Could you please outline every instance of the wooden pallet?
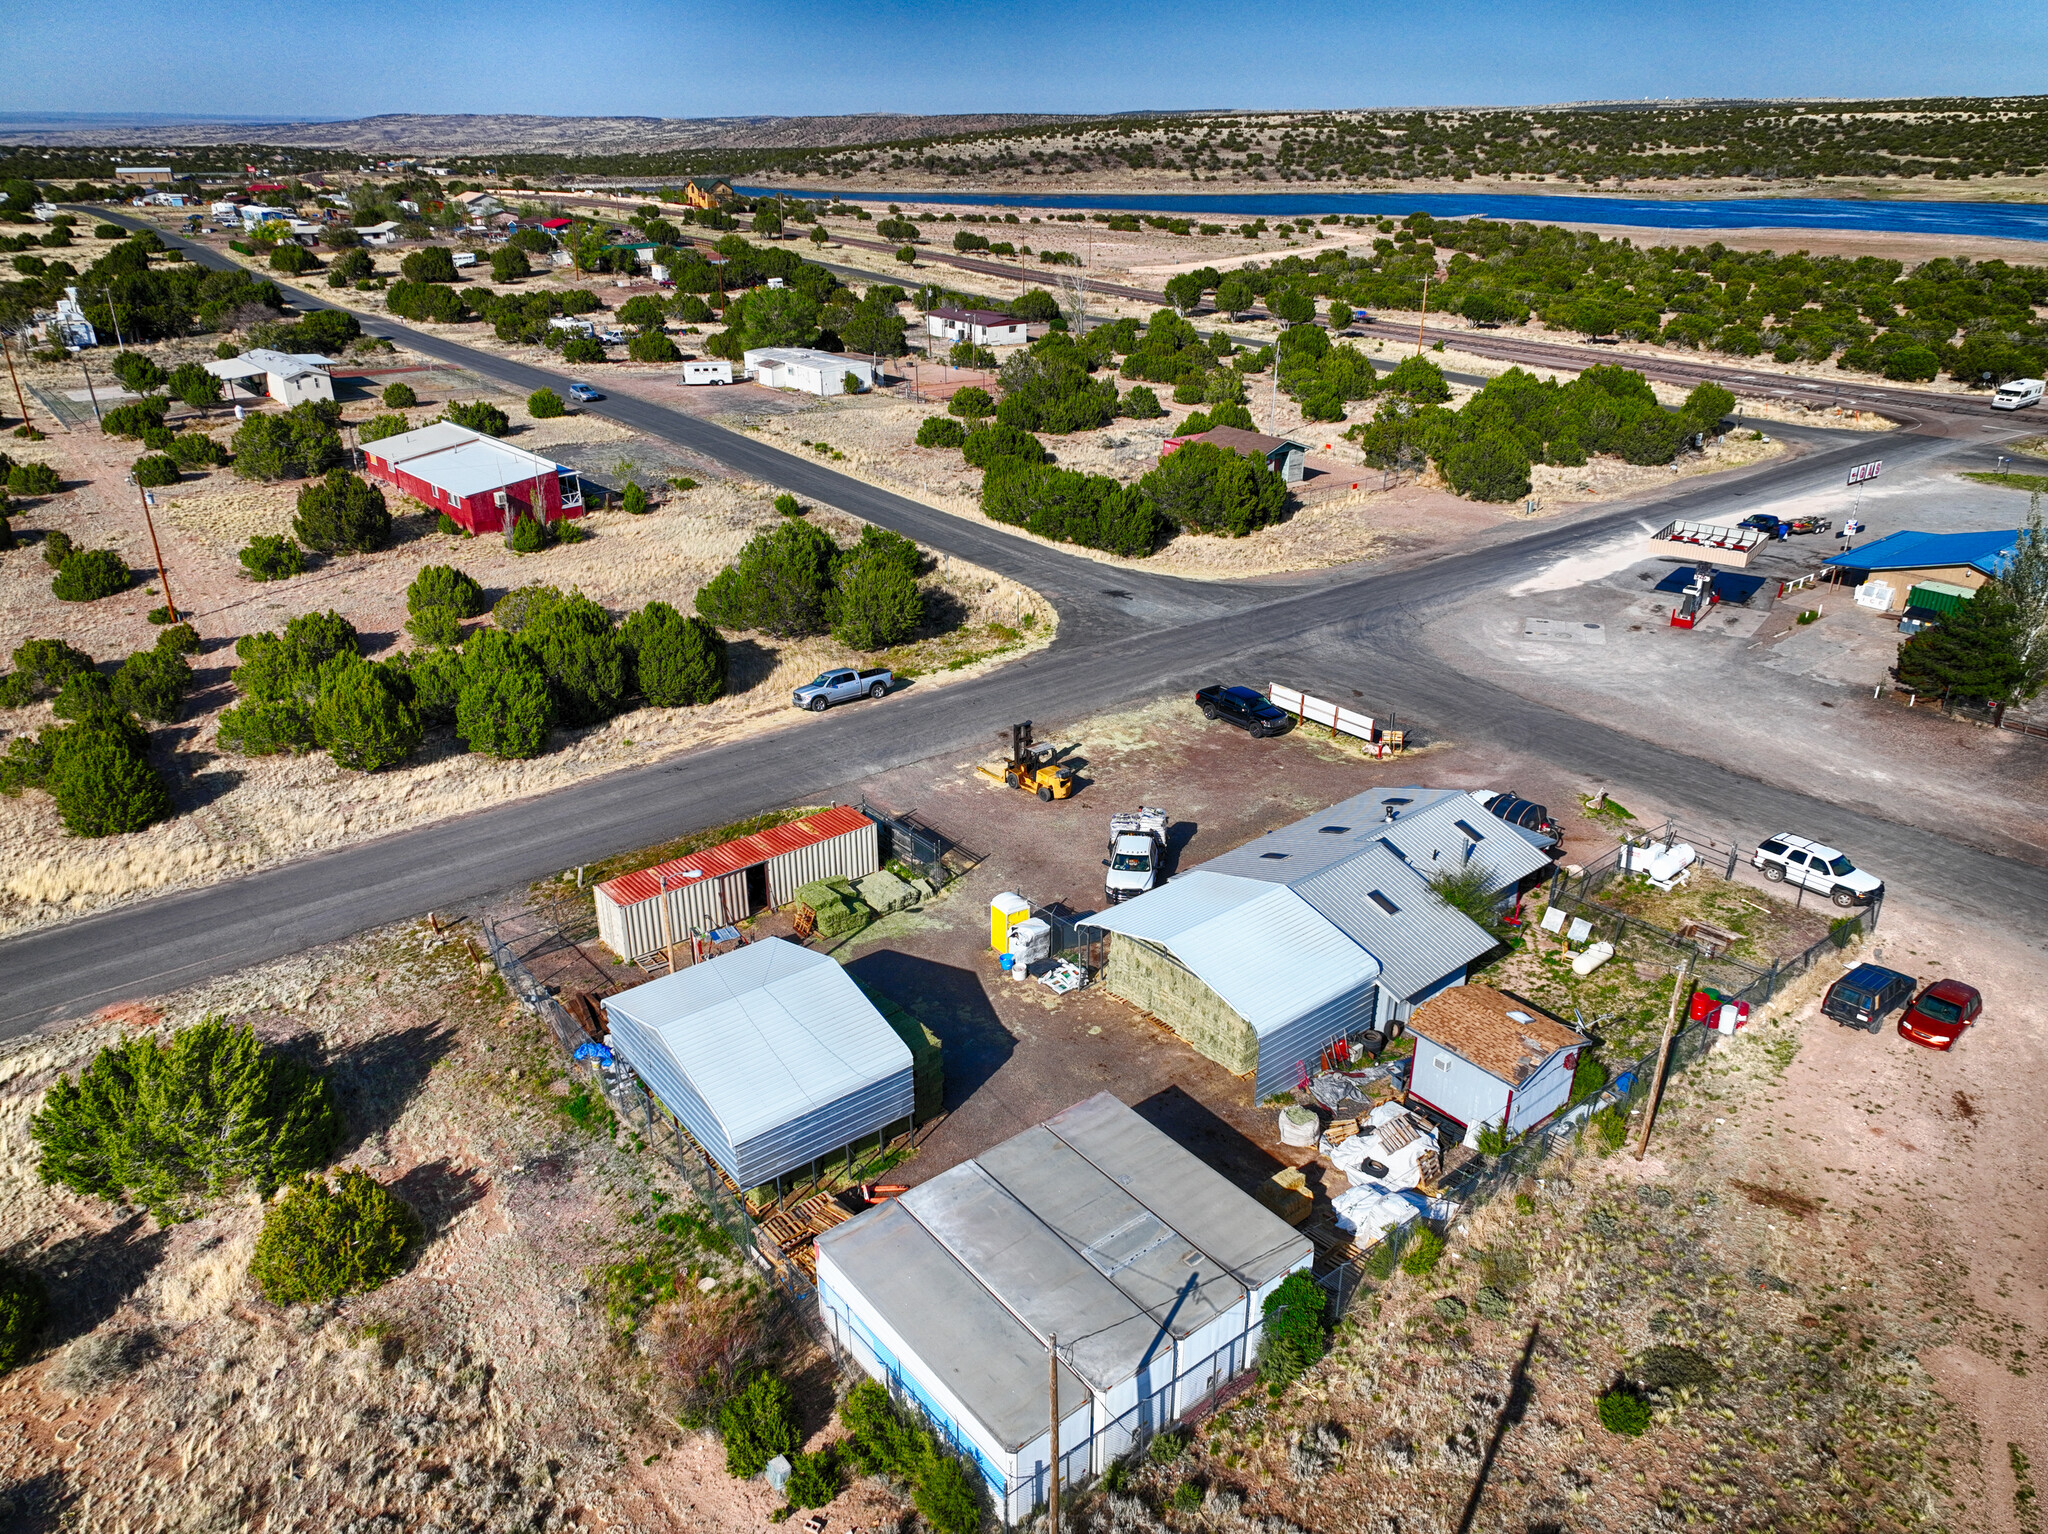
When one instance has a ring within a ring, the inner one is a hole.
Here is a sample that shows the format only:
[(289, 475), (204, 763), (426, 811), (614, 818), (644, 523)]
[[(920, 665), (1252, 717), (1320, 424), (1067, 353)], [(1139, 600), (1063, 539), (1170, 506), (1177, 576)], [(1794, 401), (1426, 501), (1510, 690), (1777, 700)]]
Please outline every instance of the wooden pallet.
[(758, 1235), (764, 1245), (772, 1247), (771, 1259), (789, 1262), (815, 1278), (815, 1254), (812, 1248), (817, 1236), (852, 1217), (836, 1196), (828, 1193), (816, 1195), (786, 1209), (780, 1210), (763, 1220), (758, 1227)]

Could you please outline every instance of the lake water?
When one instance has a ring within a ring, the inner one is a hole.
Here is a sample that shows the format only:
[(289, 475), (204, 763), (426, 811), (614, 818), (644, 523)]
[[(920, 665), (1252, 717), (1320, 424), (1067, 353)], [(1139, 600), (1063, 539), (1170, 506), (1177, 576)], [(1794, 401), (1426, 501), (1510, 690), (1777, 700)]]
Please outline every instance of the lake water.
[[(2048, 204), (1804, 199), (1756, 199), (1688, 200), (1547, 195), (1360, 193), (1304, 191), (1218, 194), (993, 194), (908, 191), (842, 194), (847, 201), (996, 206), (1023, 209), (1187, 214), (1213, 221), (1337, 214), (1396, 217), (1419, 211), (1443, 218), (1614, 225), (1702, 231), (1742, 228), (1868, 230), (2048, 241)], [(774, 188), (744, 187), (744, 196), (772, 195)]]

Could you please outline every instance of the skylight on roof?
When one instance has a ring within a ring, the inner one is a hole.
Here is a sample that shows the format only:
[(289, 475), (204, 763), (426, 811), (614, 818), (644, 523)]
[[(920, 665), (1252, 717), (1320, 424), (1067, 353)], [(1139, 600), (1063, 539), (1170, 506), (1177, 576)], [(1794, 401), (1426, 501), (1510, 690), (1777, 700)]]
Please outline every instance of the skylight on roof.
[(1520, 1024), (1528, 1024), (1533, 1022), (1533, 1018), (1527, 1013), (1517, 1010), (1510, 1010), (1505, 1014), (1507, 1018)]
[(1386, 894), (1379, 890), (1374, 890), (1369, 893), (1369, 898), (1384, 911), (1389, 914), (1399, 914), (1399, 908)]
[(1287, 858), (1290, 854), (1283, 852), (1267, 852), (1259, 855), (1263, 860), (1279, 860)]
[(1476, 843), (1485, 840), (1484, 834), (1462, 819), (1458, 819), (1453, 824), (1466, 836)]
[(1391, 807), (1397, 807), (1409, 805), (1413, 802), (1412, 798), (1406, 797), (1391, 797), (1382, 801), (1384, 805)]
[(1351, 828), (1347, 826), (1337, 825), (1328, 825), (1319, 828), (1319, 834), (1346, 834)]

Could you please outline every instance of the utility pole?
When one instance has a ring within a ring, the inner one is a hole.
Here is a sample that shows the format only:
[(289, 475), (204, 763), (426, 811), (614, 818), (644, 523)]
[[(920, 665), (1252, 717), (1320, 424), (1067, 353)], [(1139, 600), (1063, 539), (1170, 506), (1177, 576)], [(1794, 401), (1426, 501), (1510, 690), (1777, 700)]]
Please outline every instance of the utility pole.
[(0, 352), (4, 352), (10, 377), (14, 387), (22, 417), (24, 427), (32, 425), (30, 419), (23, 394), (11, 355), (11, 347), (6, 336), (0, 333)]
[(102, 418), (94, 388), (90, 377), (89, 368), (81, 359), (81, 370), (84, 375), (89, 397), (95, 415), (96, 423), (100, 423)]
[(1048, 1333), (1050, 1444), (1048, 1494), (1048, 1534), (1059, 1534), (1059, 1436), (1060, 1418), (1058, 1398), (1058, 1366), (1056, 1334)]
[(129, 477), (131, 483), (136, 483), (142, 503), (142, 509), (151, 543), (160, 584), (163, 590), (170, 624), (174, 625), (180, 622), (153, 523), (150, 494), (147, 488), (141, 486), (132, 472)]
[(1662, 1086), (1674, 1037), (1681, 1020), (1682, 1010), (1691, 993), (1691, 980), (1697, 955), (1696, 951), (1687, 954), (1680, 972), (1675, 981), (1666, 1025), (1660, 1046), (1657, 1062), (1644, 1112), (1644, 1121), (1635, 1152), (1635, 1160), (1643, 1160), (1654, 1119), (1661, 1097)]

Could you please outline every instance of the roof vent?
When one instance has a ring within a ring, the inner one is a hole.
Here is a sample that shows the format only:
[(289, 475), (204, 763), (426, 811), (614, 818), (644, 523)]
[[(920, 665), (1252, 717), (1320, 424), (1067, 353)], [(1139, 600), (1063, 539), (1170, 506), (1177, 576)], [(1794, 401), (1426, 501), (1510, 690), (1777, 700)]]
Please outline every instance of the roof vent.
[(1388, 914), (1399, 914), (1399, 908), (1383, 891), (1374, 890), (1369, 893), (1369, 899)]

